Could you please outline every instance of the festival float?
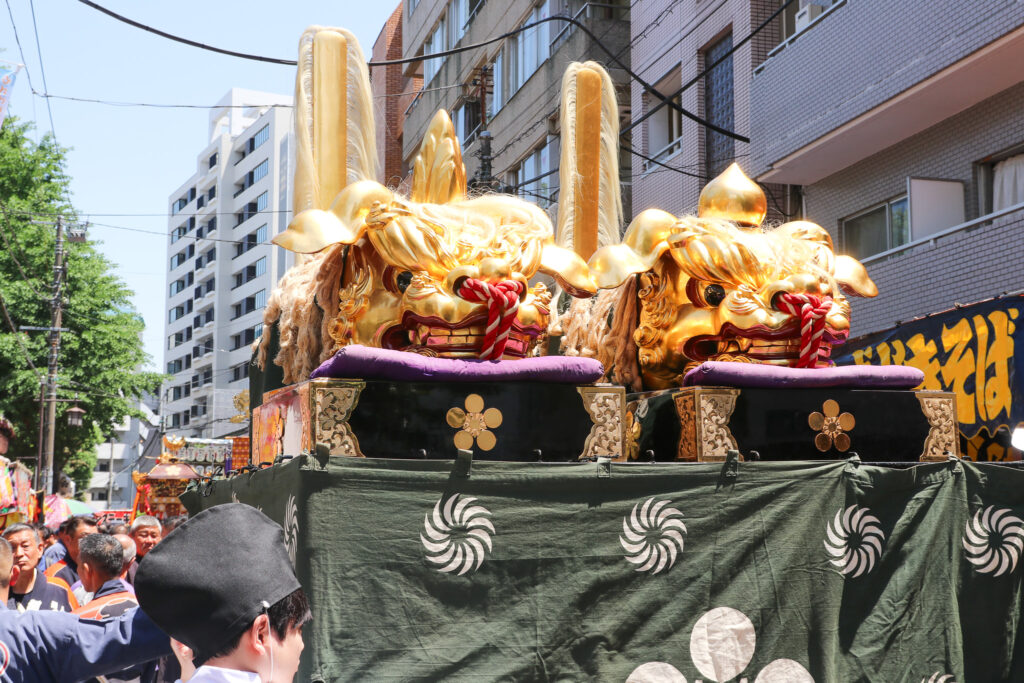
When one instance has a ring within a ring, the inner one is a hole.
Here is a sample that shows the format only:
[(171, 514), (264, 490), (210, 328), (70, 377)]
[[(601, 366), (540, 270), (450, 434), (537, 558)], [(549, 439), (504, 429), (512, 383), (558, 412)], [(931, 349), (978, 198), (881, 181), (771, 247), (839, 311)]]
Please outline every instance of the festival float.
[(148, 515), (164, 520), (187, 512), (179, 498), (190, 482), (200, 479), (201, 475), (191, 463), (211, 461), (211, 467), (219, 467), (222, 473), (225, 455), (230, 458), (231, 442), (226, 440), (194, 439), (183, 437), (170, 437), (165, 435), (162, 440), (163, 449), (156, 465), (147, 472), (131, 472), (136, 488), (136, 493), (132, 509), (132, 519), (140, 515)]
[(282, 524), (290, 557), (314, 608), (300, 667), (300, 680), (459, 679), (661, 681), (1021, 680), (1019, 618), (1020, 555), (1024, 546), (1024, 488), (1020, 473), (958, 458), (955, 399), (947, 392), (915, 391), (924, 375), (913, 367), (834, 367), (831, 354), (850, 334), (850, 297), (879, 294), (862, 264), (835, 252), (827, 230), (807, 220), (766, 226), (764, 193), (735, 166), (706, 186), (696, 217), (644, 210), (624, 230), (619, 199), (617, 110), (608, 74), (596, 63), (572, 64), (563, 79), (561, 192), (556, 225), (534, 204), (503, 194), (468, 195), (458, 139), (445, 111), (435, 115), (415, 161), (411, 191), (402, 195), (377, 182), (372, 108), (365, 59), (348, 31), (313, 27), (300, 40), (295, 108), (296, 148), (294, 220), (274, 242), (306, 257), (282, 278), (267, 307), (250, 383), (253, 463), (267, 466), (194, 486), (180, 497), (191, 513), (230, 501), (255, 505)]

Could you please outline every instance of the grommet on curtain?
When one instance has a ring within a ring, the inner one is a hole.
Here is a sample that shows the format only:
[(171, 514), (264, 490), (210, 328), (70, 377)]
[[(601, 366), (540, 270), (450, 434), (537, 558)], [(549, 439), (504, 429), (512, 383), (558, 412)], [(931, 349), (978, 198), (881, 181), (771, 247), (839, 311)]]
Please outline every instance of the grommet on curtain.
[(611, 458), (604, 456), (598, 456), (596, 460), (597, 470), (597, 478), (610, 478), (611, 474)]

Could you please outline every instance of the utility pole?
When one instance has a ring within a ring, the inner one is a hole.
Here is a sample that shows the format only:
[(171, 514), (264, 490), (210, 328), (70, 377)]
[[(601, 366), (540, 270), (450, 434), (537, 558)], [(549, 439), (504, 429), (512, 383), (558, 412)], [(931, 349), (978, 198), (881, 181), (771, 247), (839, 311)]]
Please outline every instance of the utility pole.
[(112, 497), (114, 478), (114, 453), (115, 439), (112, 435), (110, 439), (110, 449), (108, 463), (108, 474), (107, 497), (107, 510), (112, 509)]
[(42, 487), (46, 493), (54, 493), (54, 452), (57, 396), (56, 398), (58, 364), (60, 345), (60, 330), (62, 322), (63, 294), (63, 285), (65, 276), (64, 259), (64, 239), (62, 218), (58, 215), (56, 229), (55, 256), (52, 291), (48, 368), (46, 391), (47, 396), (45, 404), (46, 414), (45, 462), (43, 470)]

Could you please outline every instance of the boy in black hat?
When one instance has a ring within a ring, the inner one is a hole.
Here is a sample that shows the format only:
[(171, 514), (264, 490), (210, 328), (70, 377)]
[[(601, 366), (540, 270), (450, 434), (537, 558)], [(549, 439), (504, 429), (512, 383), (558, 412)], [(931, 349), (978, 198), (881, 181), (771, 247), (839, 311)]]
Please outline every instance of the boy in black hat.
[(238, 682), (247, 683), (290, 683), (295, 675), (303, 646), (301, 628), (311, 617), (308, 602), (297, 579), (288, 556), (281, 527), (253, 507), (238, 503), (220, 505), (202, 512), (179, 527), (148, 553), (136, 576), (135, 587), (141, 607), (168, 635), (193, 649), (198, 668), (190, 683)]

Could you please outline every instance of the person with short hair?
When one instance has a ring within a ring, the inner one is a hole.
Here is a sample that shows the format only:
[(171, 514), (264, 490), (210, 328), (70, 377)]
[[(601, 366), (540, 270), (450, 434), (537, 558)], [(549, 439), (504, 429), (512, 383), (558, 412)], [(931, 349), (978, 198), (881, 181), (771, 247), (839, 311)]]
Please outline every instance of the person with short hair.
[(255, 508), (238, 502), (215, 506), (192, 517), (149, 552), (136, 577), (135, 586), (140, 605), (168, 635), (192, 649), (194, 662), (198, 667), (189, 683), (283, 683), (293, 681), (303, 647), (302, 628), (311, 618), (308, 601), (295, 574), (284, 541), (283, 529)]
[(13, 524), (4, 530), (2, 536), (10, 545), (13, 555), (13, 562), (18, 568), (18, 578), (10, 588), (10, 595), (7, 601), (8, 608), (19, 612), (41, 610), (70, 611), (77, 605), (73, 605), (74, 598), (70, 592), (63, 587), (49, 581), (43, 572), (38, 571), (37, 567), (42, 553), (42, 544), (37, 531), (32, 526), (25, 524)]
[(88, 535), (98, 533), (98, 525), (94, 518), (87, 516), (78, 516), (70, 518), (66, 525), (64, 542), (67, 547), (67, 557), (46, 568), (45, 573), (52, 582), (65, 585), (70, 592), (79, 579), (77, 570), (78, 562), (78, 547), (81, 539)]
[(116, 534), (112, 536), (118, 540), (122, 547), (124, 560), (122, 570), (118, 578), (122, 581), (126, 589), (134, 595), (134, 589), (131, 583), (128, 579), (128, 575), (135, 562), (135, 558), (137, 551), (134, 541), (126, 534)]
[(38, 567), (39, 571), (45, 571), (52, 565), (64, 559), (67, 555), (67, 541), (66, 530), (68, 523), (74, 518), (68, 518), (61, 523), (57, 528), (54, 534), (55, 540), (53, 544), (45, 549)]
[(104, 621), (82, 620), (70, 613), (43, 611), (16, 612), (5, 608), (10, 584), (16, 583), (20, 570), (14, 562), (12, 549), (6, 539), (0, 538), (0, 662), (4, 680), (19, 681), (23, 683), (51, 683), (55, 681), (76, 681), (100, 676), (151, 660), (171, 652), (168, 637), (137, 607), (119, 617)]
[(73, 612), (83, 618), (103, 619), (119, 615), (138, 604), (133, 594), (125, 590), (120, 578), (124, 564), (124, 550), (120, 542), (112, 536), (104, 534), (95, 534), (84, 537), (79, 544), (79, 571), (82, 583), (86, 591), (93, 594), (93, 599)]
[(129, 527), (125, 524), (120, 522), (116, 522), (118, 523), (111, 524), (109, 530), (109, 534), (114, 536), (118, 535), (123, 534), (127, 535), (129, 531)]
[(134, 584), (134, 578), (138, 568), (145, 557), (162, 539), (162, 526), (158, 518), (147, 515), (141, 515), (134, 520), (130, 528), (129, 534), (136, 545), (136, 556), (133, 565), (129, 570), (128, 577), (128, 582)]

